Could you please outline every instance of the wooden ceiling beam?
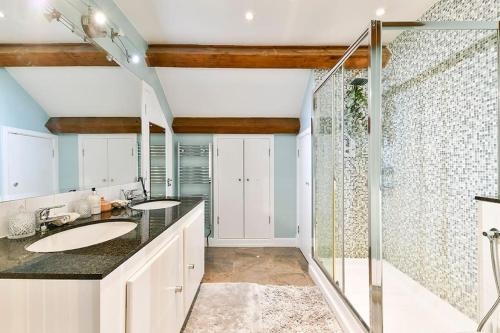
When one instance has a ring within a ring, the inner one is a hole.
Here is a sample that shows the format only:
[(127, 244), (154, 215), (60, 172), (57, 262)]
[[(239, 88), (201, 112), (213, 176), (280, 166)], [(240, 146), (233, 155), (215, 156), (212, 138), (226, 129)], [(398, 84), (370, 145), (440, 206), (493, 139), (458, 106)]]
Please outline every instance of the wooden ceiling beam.
[(0, 67), (17, 67), (42, 66), (119, 66), (115, 61), (108, 61), (106, 57), (107, 53), (98, 49), (91, 44), (81, 43), (56, 43), (52, 44), (0, 44)]
[(300, 120), (297, 118), (237, 118), (233, 117), (227, 118), (183, 117), (176, 117), (173, 121), (173, 129), (174, 133), (200, 133), (217, 134), (278, 134), (282, 133), (293, 134), (298, 134), (300, 129)]
[[(45, 126), (52, 134), (108, 134), (141, 133), (141, 117), (51, 117), (47, 122)], [(150, 133), (164, 133), (165, 129), (150, 122)]]
[[(149, 46), (147, 53), (146, 60), (150, 67), (178, 67), (201, 68), (265, 68), (288, 69), (329, 69), (335, 66), (348, 48), (347, 46), (258, 46), (212, 45), (154, 44)], [(368, 68), (368, 47), (361, 46), (346, 62), (346, 69)], [(384, 47), (383, 54), (384, 66), (391, 57), (388, 49)]]

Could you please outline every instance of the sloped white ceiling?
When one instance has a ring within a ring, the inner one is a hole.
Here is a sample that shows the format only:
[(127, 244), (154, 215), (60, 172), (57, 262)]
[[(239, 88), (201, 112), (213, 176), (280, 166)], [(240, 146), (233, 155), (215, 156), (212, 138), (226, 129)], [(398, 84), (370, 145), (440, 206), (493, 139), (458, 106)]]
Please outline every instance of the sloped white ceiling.
[(95, 117), (118, 116), (124, 117), (141, 116), (141, 81), (128, 71), (118, 67), (20, 67), (6, 69), (22, 87), (40, 104), (51, 117)]
[(81, 39), (60, 23), (55, 21), (49, 22), (43, 15), (44, 12), (43, 7), (44, 0), (0, 0), (0, 10), (6, 17), (0, 19), (0, 43), (82, 43)]
[(198, 69), (176, 68), (156, 68), (174, 116), (223, 117), (295, 117), (299, 116), (310, 74), (309, 70), (238, 69)]

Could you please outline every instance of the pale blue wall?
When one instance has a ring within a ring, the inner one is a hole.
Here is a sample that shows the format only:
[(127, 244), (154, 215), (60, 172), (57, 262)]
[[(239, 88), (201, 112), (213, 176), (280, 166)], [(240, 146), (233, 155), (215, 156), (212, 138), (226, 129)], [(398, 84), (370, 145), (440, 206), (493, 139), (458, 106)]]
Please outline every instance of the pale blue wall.
[(78, 162), (78, 135), (58, 135), (59, 153), (59, 187), (61, 192), (67, 192), (71, 190), (78, 190), (79, 186), (79, 176), (78, 171), (79, 167)]
[(0, 68), (0, 126), (6, 126), (47, 133), (48, 131), (45, 125), (49, 117), (45, 111), (17, 82), (5, 69)]
[(275, 196), (274, 200), (275, 210), (275, 238), (295, 238), (296, 236), (296, 154), (296, 135), (275, 135), (274, 138), (275, 178), (274, 182), (275, 190)]
[[(295, 156), (296, 150), (296, 135), (275, 135), (274, 155), (275, 159), (275, 179), (274, 183), (275, 189), (275, 194), (274, 198), (275, 202), (275, 238), (295, 238), (296, 234), (296, 160)], [(174, 136), (174, 147), (176, 148), (179, 141), (185, 144), (205, 144), (213, 142), (213, 135), (209, 134), (179, 134)], [(177, 153), (175, 150), (174, 155), (174, 169), (177, 170)]]
[(311, 121), (313, 105), (313, 97), (314, 81), (314, 77), (312, 73), (311, 73), (304, 98), (300, 118), (300, 130), (301, 132), (311, 127)]

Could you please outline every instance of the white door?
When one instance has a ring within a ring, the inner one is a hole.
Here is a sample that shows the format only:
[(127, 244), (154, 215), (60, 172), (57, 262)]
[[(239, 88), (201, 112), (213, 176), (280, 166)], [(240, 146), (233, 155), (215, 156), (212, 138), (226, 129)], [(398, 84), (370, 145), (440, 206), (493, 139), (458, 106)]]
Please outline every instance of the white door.
[(271, 238), (270, 197), (270, 139), (265, 139), (258, 138), (254, 139), (244, 139), (244, 173), (245, 183), (244, 187), (245, 207), (245, 214), (244, 220), (245, 230), (244, 234), (246, 239), (266, 239)]
[(166, 160), (166, 177), (167, 181), (166, 196), (173, 196), (173, 142), (172, 133), (168, 125), (165, 129), (165, 138)]
[(299, 246), (307, 261), (311, 258), (312, 237), (311, 232), (312, 228), (311, 211), (312, 204), (311, 173), (311, 134), (306, 134), (298, 138), (298, 184), (297, 188), (298, 192), (298, 228)]
[(244, 208), (243, 185), (243, 139), (238, 139), (219, 139), (217, 146), (217, 157), (218, 197), (218, 228), (219, 238), (224, 239), (239, 239), (244, 238)]
[(11, 129), (5, 129), (3, 149), (5, 151), (3, 167), (5, 168), (3, 180), (4, 194), (3, 199), (7, 200), (11, 200), (50, 194), (57, 192), (57, 162), (56, 158), (57, 140), (56, 136), (27, 131)]
[(88, 189), (94, 187), (101, 187), (108, 186), (108, 153), (107, 138), (93, 138), (87, 137), (83, 139), (82, 146), (82, 184), (85, 189)]
[(132, 183), (137, 181), (138, 166), (138, 162), (136, 149), (137, 145), (137, 138), (108, 138), (108, 168), (109, 186)]
[(183, 297), (182, 282), (182, 272), (179, 262), (182, 262), (182, 241), (178, 235), (145, 265), (128, 280), (126, 290), (127, 296), (126, 333), (176, 333), (180, 331), (184, 318)]

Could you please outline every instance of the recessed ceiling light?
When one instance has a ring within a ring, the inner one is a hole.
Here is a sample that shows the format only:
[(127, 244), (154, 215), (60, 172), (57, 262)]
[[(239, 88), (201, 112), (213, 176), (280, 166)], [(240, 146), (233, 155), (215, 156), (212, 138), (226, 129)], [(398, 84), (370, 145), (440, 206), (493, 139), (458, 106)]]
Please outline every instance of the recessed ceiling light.
[(0, 19), (1, 19), (5, 18), (5, 14), (1, 11), (0, 12)]
[(245, 17), (247, 21), (252, 21), (254, 18), (254, 13), (250, 11), (249, 11), (245, 13)]
[(132, 63), (137, 64), (140, 62), (140, 58), (139, 56), (135, 54), (136, 55), (132, 55), (131, 59)]
[(375, 12), (376, 16), (378, 16), (379, 17), (384, 15), (386, 11), (385, 12), (385, 8), (378, 8), (378, 10), (377, 8)]
[(103, 25), (106, 23), (107, 19), (103, 12), (99, 11), (96, 11), (93, 16), (96, 24)]

